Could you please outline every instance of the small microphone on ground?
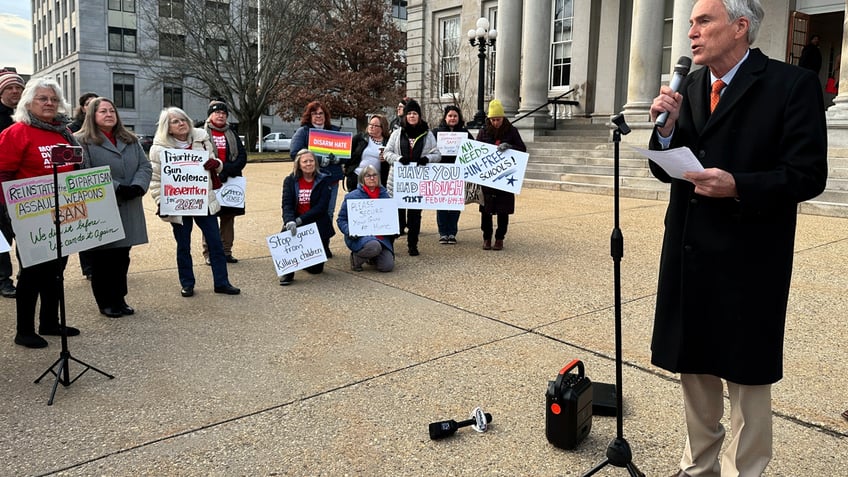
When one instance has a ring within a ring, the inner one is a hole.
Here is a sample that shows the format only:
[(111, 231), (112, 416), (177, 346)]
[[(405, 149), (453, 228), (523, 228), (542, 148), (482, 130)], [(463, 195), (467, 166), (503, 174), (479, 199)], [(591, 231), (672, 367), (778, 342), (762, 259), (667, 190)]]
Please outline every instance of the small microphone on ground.
[[(677, 92), (683, 80), (690, 71), (692, 61), (689, 57), (681, 56), (675, 66), (669, 86), (673, 92)], [(664, 127), (668, 118), (669, 113), (667, 111), (660, 114), (656, 120), (655, 125), (660, 128)]]
[(432, 440), (436, 440), (451, 436), (461, 427), (471, 426), (476, 432), (486, 432), (488, 425), (492, 420), (492, 415), (488, 413), (484, 413), (480, 407), (476, 407), (472, 412), (470, 419), (458, 422), (454, 420), (450, 420), (435, 422), (429, 424), (429, 435)]

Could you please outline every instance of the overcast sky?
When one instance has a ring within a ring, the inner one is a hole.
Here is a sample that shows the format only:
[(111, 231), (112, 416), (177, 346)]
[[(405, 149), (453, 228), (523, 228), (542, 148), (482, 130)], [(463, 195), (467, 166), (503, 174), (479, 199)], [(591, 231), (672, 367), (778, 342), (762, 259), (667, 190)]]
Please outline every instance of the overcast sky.
[(0, 67), (7, 66), (15, 66), (20, 73), (33, 74), (32, 49), (31, 2), (28, 0), (0, 0), (0, 40), (2, 44), (0, 51)]

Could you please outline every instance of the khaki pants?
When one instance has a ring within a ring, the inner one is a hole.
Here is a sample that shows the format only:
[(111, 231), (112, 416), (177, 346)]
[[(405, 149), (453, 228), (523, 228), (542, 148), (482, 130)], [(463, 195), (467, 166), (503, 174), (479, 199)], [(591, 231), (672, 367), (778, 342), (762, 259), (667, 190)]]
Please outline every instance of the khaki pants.
[(731, 411), (731, 425), (732, 437), (720, 461), (719, 455), (726, 430), (720, 422), (724, 412), (723, 380), (715, 376), (700, 374), (681, 374), (688, 437), (681, 462), (681, 469), (693, 477), (760, 477), (772, 457), (772, 432), (771, 385), (750, 386), (727, 382)]

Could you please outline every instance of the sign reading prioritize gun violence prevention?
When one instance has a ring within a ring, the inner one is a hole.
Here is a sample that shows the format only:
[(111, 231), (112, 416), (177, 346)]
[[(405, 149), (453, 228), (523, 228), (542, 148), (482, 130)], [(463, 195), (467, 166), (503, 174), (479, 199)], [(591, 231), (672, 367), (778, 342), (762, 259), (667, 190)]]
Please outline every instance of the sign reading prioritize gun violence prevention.
[(325, 262), (327, 259), (317, 227), (314, 223), (298, 227), (295, 236), (286, 230), (266, 238), (277, 275), (279, 276)]
[(308, 149), (316, 154), (326, 156), (332, 153), (337, 158), (350, 158), (352, 145), (352, 133), (311, 128), (309, 129), (308, 144)]
[[(117, 205), (109, 166), (66, 172), (58, 174), (59, 194), (59, 212), (62, 254), (65, 256), (119, 240), (125, 236)], [(54, 181), (52, 174), (37, 177), (3, 182), (3, 190), (22, 265), (26, 267), (56, 259), (56, 241)]]
[(203, 165), (209, 158), (209, 151), (177, 149), (164, 149), (160, 158), (162, 170), (161, 174), (160, 215), (199, 216), (204, 216), (208, 214), (208, 191), (211, 186), (209, 172), (204, 169)]
[(437, 146), (442, 156), (455, 156), (459, 153), (459, 149), (462, 142), (468, 138), (468, 132), (457, 132), (439, 131), (437, 134)]
[(393, 196), (399, 208), (412, 209), (439, 210), (464, 210), (465, 204), (465, 185), (459, 165), (434, 163), (422, 166), (414, 165), (405, 166), (397, 162), (393, 166)]
[(219, 203), (222, 207), (227, 207), (245, 209), (246, 178), (242, 176), (236, 176), (230, 177), (223, 184), (221, 188), (216, 190), (216, 196)]
[(472, 140), (465, 140), (460, 147), (460, 153), (457, 157), (457, 162), (463, 169), (463, 180), (512, 193), (519, 194), (522, 186), (529, 155), (523, 152), (509, 149), (499, 153), (496, 146), (490, 144)]
[(399, 222), (397, 202), (389, 198), (383, 199), (361, 199), (347, 200), (348, 226), (349, 234), (353, 236), (369, 236), (394, 235), (399, 233)]

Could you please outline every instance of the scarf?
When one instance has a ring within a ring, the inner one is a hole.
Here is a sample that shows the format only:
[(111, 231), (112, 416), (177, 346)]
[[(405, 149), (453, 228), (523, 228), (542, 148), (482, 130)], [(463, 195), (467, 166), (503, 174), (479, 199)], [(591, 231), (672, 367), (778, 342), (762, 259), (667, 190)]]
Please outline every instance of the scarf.
[(226, 162), (229, 157), (234, 161), (238, 156), (238, 148), (235, 135), (229, 125), (219, 128), (215, 126), (211, 121), (206, 121), (206, 129), (224, 133), (226, 138), (228, 150), (228, 158), (219, 158), (222, 162)]
[(28, 112), (31, 126), (40, 129), (58, 133), (66, 140), (68, 145), (79, 146), (79, 144), (76, 139), (68, 128), (69, 118), (62, 114), (57, 114), (53, 123), (48, 123), (37, 118), (30, 112)]
[(368, 187), (364, 185), (362, 187), (364, 192), (368, 195), (369, 198), (374, 199), (378, 199), (380, 194), (380, 187), (375, 187), (373, 190)]

